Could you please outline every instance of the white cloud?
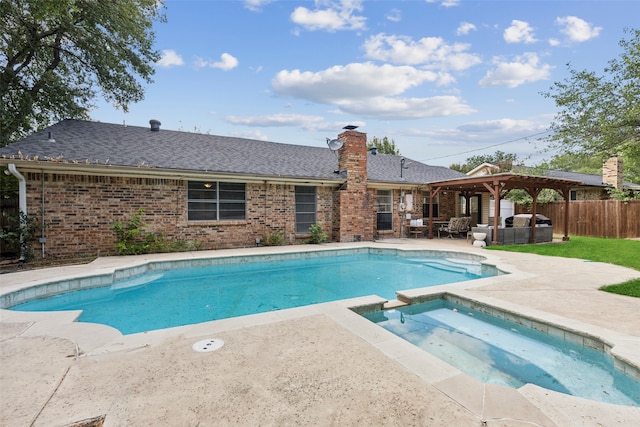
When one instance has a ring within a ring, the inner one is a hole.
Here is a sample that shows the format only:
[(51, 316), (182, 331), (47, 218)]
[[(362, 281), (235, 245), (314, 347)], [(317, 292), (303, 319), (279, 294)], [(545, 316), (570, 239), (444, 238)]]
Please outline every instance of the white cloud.
[(161, 67), (165, 67), (166, 68), (174, 66), (179, 66), (183, 65), (184, 61), (183, 61), (182, 57), (173, 50), (162, 50), (162, 55), (160, 60), (156, 64)]
[(463, 70), (471, 67), (481, 62), (480, 56), (465, 52), (470, 48), (470, 44), (459, 43), (449, 44), (440, 37), (426, 37), (416, 41), (408, 37), (381, 34), (370, 36), (363, 45), (367, 57), (375, 60), (414, 65), (421, 64), (431, 69), (450, 70)]
[[(336, 122), (329, 122), (320, 116), (296, 114), (270, 114), (272, 115), (249, 116), (228, 116), (224, 118), (226, 122), (236, 125), (241, 125), (251, 127), (295, 127), (303, 129), (307, 131), (334, 131), (348, 124), (352, 124), (358, 126), (365, 126), (366, 123), (362, 121)], [(250, 132), (244, 132), (244, 137), (249, 137), (255, 139), (266, 139), (265, 137), (257, 138), (250, 136)], [(261, 131), (252, 131), (257, 135), (262, 135)]]
[(243, 0), (246, 9), (256, 12), (261, 10), (263, 5), (264, 6), (274, 1), (275, 0)]
[(532, 133), (541, 131), (547, 129), (542, 124), (527, 120), (520, 120), (505, 118), (500, 119), (472, 122), (457, 127), (458, 129), (465, 132), (507, 132), (511, 133), (515, 131), (519, 131), (526, 135)]
[(197, 58), (194, 62), (194, 66), (199, 69), (207, 67), (220, 69), (226, 71), (228, 71), (238, 66), (239, 62), (235, 57), (227, 53), (223, 53), (220, 57), (220, 61), (214, 62), (208, 61), (201, 58)]
[(225, 117), (225, 121), (234, 124), (241, 125), (267, 127), (296, 126), (303, 124), (317, 123), (321, 122), (325, 119), (321, 116), (317, 116), (294, 114), (270, 114), (272, 115), (250, 116), (229, 116)]
[(511, 26), (506, 29), (505, 30), (503, 35), (504, 39), (507, 43), (533, 43), (537, 41), (533, 34), (533, 28), (526, 22), (518, 20), (512, 20)]
[(391, 120), (418, 119), (432, 117), (441, 117), (463, 115), (469, 114), (476, 111), (460, 98), (455, 96), (436, 96), (427, 98), (404, 98), (376, 97), (368, 99), (352, 100), (346, 100), (339, 103), (340, 109), (345, 112), (366, 117)]
[[(508, 145), (507, 151), (513, 153), (515, 146), (522, 147), (526, 141), (525, 137), (547, 131), (548, 124), (552, 117), (548, 118), (542, 116), (531, 119), (516, 119), (506, 118), (482, 121), (468, 122), (455, 127), (427, 128), (409, 128), (398, 131), (404, 135), (415, 137), (428, 138), (430, 145), (438, 144), (449, 146), (466, 145), (470, 148), (474, 145), (490, 145), (486, 152), (495, 151), (494, 145), (496, 142), (514, 140), (514, 145)], [(534, 142), (536, 137), (532, 137), (531, 142)], [(464, 153), (466, 157), (472, 155)]]
[(205, 60), (203, 58), (199, 58), (199, 57), (195, 59), (193, 63), (194, 67), (198, 69), (207, 67), (209, 63)]
[(456, 30), (456, 34), (459, 35), (466, 35), (473, 31), (477, 30), (477, 28), (474, 24), (467, 22), (461, 22), (457, 29)]
[(548, 41), (549, 45), (554, 47), (559, 45), (562, 43), (557, 39), (553, 38), (549, 38)]
[(377, 65), (367, 62), (349, 64), (345, 66), (336, 66), (317, 72), (294, 70), (284, 70), (279, 72), (271, 82), (274, 93), (279, 96), (299, 98), (326, 104), (336, 104), (343, 101), (353, 99), (368, 99), (373, 97), (398, 95), (411, 88), (426, 82), (437, 82), (440, 77), (436, 72), (425, 70), (420, 70), (409, 66)]
[(516, 57), (513, 62), (506, 62), (500, 59), (494, 61), (497, 65), (495, 69), (488, 72), (483, 79), (479, 82), (480, 86), (506, 86), (512, 88), (528, 83), (549, 79), (552, 66), (545, 64), (541, 64), (538, 56), (534, 53), (526, 53), (521, 56)]
[(459, 5), (460, 1), (461, 0), (425, 0), (427, 4), (428, 3), (440, 3), (444, 7), (454, 7)]
[(402, 18), (401, 11), (395, 8), (386, 14), (386, 18), (390, 21), (395, 22), (400, 22)]
[(560, 31), (568, 37), (571, 42), (584, 42), (593, 38), (597, 37), (602, 29), (602, 27), (596, 27), (580, 18), (573, 16), (568, 16), (564, 17), (558, 17), (555, 22), (562, 27)]
[(438, 82), (443, 77), (437, 73), (408, 66), (395, 66), (387, 64), (379, 66), (371, 63), (353, 63), (346, 66), (336, 66), (317, 72), (303, 72), (299, 70), (284, 70), (278, 73), (272, 81), (272, 89), (277, 96), (299, 98), (313, 102), (337, 106), (340, 111), (365, 117), (372, 117), (388, 119), (409, 119), (427, 117), (467, 114), (475, 111), (457, 96), (439, 96), (428, 98), (407, 98), (397, 96), (408, 90), (421, 84)]
[(342, 30), (360, 30), (365, 29), (366, 17), (354, 15), (363, 9), (361, 0), (340, 0), (336, 1), (320, 0), (315, 0), (316, 9), (312, 10), (302, 7), (297, 7), (292, 13), (290, 17), (294, 23), (308, 30), (312, 31), (323, 30), (331, 32)]
[(269, 141), (269, 137), (259, 130), (255, 129), (257, 130), (249, 130), (237, 132), (232, 132), (231, 135), (232, 136), (240, 138), (244, 138), (248, 139), (265, 141)]
[(459, 5), (460, 1), (461, 0), (443, 0), (442, 2), (442, 6), (447, 7), (455, 7)]
[(216, 62), (211, 64), (211, 68), (217, 68), (226, 71), (230, 70), (238, 66), (239, 63), (237, 59), (231, 55), (227, 53), (223, 53), (221, 56), (221, 61)]

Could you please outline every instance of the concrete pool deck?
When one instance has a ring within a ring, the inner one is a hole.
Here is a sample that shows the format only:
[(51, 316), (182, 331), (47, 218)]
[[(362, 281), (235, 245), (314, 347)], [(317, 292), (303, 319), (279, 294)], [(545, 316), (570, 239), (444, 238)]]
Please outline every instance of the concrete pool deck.
[[(124, 336), (109, 327), (72, 322), (77, 313), (24, 313), (0, 310), (0, 426), (61, 426), (105, 414), (105, 426), (138, 425), (357, 425), (573, 426), (634, 425), (640, 418), (640, 408), (606, 404), (568, 396), (530, 385), (517, 390), (483, 384), (352, 312), (346, 307), (381, 301), (373, 296)], [(258, 248), (135, 257), (105, 257), (88, 264), (12, 273), (0, 275), (0, 294), (59, 278), (109, 273), (116, 267), (166, 259), (180, 259), (367, 246), (403, 249), (453, 250), (485, 256), (488, 262), (512, 274), (432, 288), (425, 293), (447, 292), (510, 310), (604, 340), (621, 359), (640, 367), (640, 299), (599, 292), (598, 287), (640, 277), (640, 272), (607, 264), (481, 249), (465, 241), (416, 239), (410, 238), (359, 244)], [(205, 338), (221, 338), (226, 344), (214, 353), (193, 352), (193, 343)]]

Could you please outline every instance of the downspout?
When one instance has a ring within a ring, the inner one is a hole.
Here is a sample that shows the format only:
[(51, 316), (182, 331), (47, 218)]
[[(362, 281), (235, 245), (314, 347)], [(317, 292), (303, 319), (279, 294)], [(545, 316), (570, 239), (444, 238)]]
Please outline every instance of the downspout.
[(42, 200), (41, 201), (41, 235), (40, 239), (41, 247), (42, 258), (45, 258), (45, 245), (46, 241), (45, 232), (45, 183), (44, 170), (42, 170), (41, 173)]
[[(26, 227), (27, 210), (26, 189), (26, 181), (24, 177), (16, 168), (15, 164), (8, 164), (8, 171), (19, 180), (19, 209), (21, 214), (20, 217), (20, 224), (21, 228)], [(21, 245), (20, 243), (21, 252), (20, 261), (24, 261), (25, 257), (24, 250), (23, 233), (21, 233)]]

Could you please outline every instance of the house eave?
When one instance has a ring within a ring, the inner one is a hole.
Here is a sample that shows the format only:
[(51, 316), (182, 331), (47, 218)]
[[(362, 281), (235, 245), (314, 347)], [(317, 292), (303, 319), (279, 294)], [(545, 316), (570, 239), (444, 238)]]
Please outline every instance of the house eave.
[(75, 175), (110, 176), (140, 178), (154, 178), (187, 180), (191, 179), (206, 180), (223, 180), (228, 182), (308, 184), (332, 186), (338, 186), (345, 182), (344, 178), (337, 177), (333, 179), (310, 177), (297, 177), (238, 173), (176, 169), (162, 169), (142, 166), (138, 167), (117, 166), (106, 164), (89, 163), (47, 162), (1, 158), (0, 165), (5, 166), (9, 164), (15, 164), (21, 171), (39, 173), (43, 172), (52, 173), (61, 173)]
[(376, 181), (368, 180), (368, 187), (374, 189), (397, 189), (406, 190), (408, 189), (427, 188), (427, 184), (422, 183), (408, 182), (402, 182), (396, 181), (392, 182), (386, 181)]

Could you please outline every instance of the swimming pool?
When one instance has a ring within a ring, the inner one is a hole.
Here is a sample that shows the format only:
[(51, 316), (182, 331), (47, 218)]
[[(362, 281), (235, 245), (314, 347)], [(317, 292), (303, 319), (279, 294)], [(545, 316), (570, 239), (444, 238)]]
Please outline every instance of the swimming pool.
[(434, 251), (409, 251), (363, 248), (351, 250), (324, 251), (262, 256), (229, 257), (173, 263), (169, 262), (151, 263), (145, 267), (117, 273), (117, 279), (105, 283), (107, 278), (83, 281), (88, 289), (74, 290), (71, 285), (56, 288), (58, 292), (31, 292), (32, 297), (19, 304), (6, 304), (11, 310), (38, 311), (83, 310), (78, 321), (106, 324), (128, 334), (295, 307), (368, 295), (375, 295), (394, 300), (396, 291), (433, 286), (477, 279), (502, 274), (495, 267), (481, 264), (482, 258), (473, 255)]
[[(597, 401), (634, 406), (640, 406), (640, 379), (634, 378), (615, 368), (613, 359), (608, 353), (589, 346), (597, 347), (592, 338), (587, 339), (573, 333), (567, 333), (563, 338), (542, 332), (543, 327), (533, 327), (536, 323), (521, 317), (518, 322), (506, 320), (469, 307), (475, 304), (457, 304), (444, 299), (435, 300), (391, 310), (377, 311), (363, 316), (402, 338), (483, 382), (518, 388), (530, 383), (552, 390)], [(511, 318), (517, 319), (516, 315), (510, 314)]]

